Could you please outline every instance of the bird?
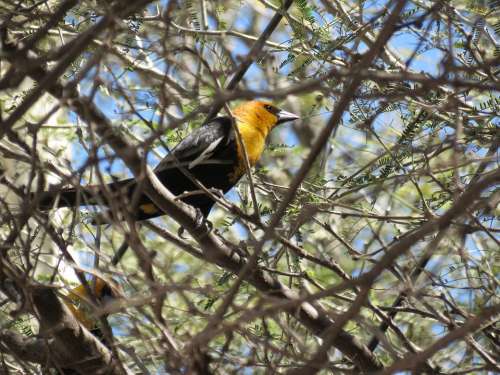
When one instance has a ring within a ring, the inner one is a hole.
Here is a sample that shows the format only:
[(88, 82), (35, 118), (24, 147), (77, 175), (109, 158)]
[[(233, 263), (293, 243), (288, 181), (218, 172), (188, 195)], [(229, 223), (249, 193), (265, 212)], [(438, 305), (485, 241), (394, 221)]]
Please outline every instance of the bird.
[[(246, 172), (244, 152), (234, 130), (230, 116), (221, 116), (212, 119), (186, 136), (157, 165), (154, 172), (163, 185), (183, 202), (192, 206), (206, 219), (215, 203), (213, 198), (199, 187), (198, 182), (207, 189), (225, 194), (234, 186)], [(141, 183), (134, 177), (127, 179), (114, 181), (104, 185), (94, 185), (48, 190), (39, 194), (38, 207), (45, 210), (53, 208), (97, 205), (110, 207), (114, 204), (126, 205), (135, 220), (140, 221), (158, 217), (166, 214), (151, 201), (148, 196), (141, 191)], [(236, 107), (232, 113), (246, 151), (250, 167), (255, 166), (264, 151), (267, 138), (273, 128), (280, 124), (298, 119), (299, 116), (281, 109), (268, 102), (255, 100), (244, 102)]]
[(96, 276), (94, 281), (88, 281), (86, 287), (82, 284), (70, 290), (68, 294), (63, 300), (64, 304), (66, 305), (73, 315), (82, 325), (107, 346), (109, 346), (109, 344), (100, 328), (99, 321), (92, 313), (92, 299), (89, 295), (87, 287), (92, 290), (93, 296), (98, 304), (105, 304), (115, 300), (121, 296), (122, 292), (120, 287), (116, 283), (111, 284)]

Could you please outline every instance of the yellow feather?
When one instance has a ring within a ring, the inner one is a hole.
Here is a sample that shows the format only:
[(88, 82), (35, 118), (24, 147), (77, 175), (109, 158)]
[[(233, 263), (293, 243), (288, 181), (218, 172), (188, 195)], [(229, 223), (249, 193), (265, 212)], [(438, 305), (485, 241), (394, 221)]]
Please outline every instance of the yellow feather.
[(150, 203), (148, 204), (146, 204), (140, 205), (140, 208), (144, 213), (149, 214), (153, 214), (157, 212), (158, 212), (158, 210), (156, 206), (154, 204)]
[[(93, 329), (96, 325), (96, 319), (92, 315), (92, 309), (85, 300), (88, 300), (89, 298), (86, 288), (82, 285), (79, 286), (71, 290), (68, 294), (63, 301), (65, 304), (71, 311), (77, 320), (85, 326), (89, 330)], [(101, 279), (96, 277), (95, 283), (95, 287), (94, 291), (97, 297), (100, 297), (103, 287), (107, 284)], [(89, 280), (89, 286), (93, 285)]]
[[(254, 101), (245, 103), (237, 107), (234, 111), (234, 117), (248, 156), (250, 166), (254, 166), (260, 158), (265, 147), (266, 139), (269, 133), (278, 121), (278, 117), (268, 111), (264, 107), (267, 103)], [(239, 163), (235, 171), (230, 177), (232, 181), (236, 182), (245, 172), (244, 155), (239, 142), (237, 142), (237, 150)]]

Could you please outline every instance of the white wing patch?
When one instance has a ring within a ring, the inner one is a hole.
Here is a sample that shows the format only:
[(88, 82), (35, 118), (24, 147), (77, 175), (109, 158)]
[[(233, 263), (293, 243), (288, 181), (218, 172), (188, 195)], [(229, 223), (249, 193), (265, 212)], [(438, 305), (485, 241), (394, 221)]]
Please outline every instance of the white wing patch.
[(221, 137), (219, 138), (218, 138), (209, 145), (198, 157), (189, 164), (188, 169), (192, 169), (193, 168), (204, 161), (210, 158), (213, 154), (212, 155), (213, 152), (224, 138), (225, 137)]

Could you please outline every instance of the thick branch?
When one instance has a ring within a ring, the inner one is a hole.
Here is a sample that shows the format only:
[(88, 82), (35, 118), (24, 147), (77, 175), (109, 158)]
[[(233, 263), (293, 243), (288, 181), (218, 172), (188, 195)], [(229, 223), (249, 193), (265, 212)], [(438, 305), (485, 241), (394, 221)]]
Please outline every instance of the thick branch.
[(45, 364), (49, 362), (49, 351), (47, 345), (47, 341), (43, 339), (32, 337), (28, 337), (6, 330), (0, 331), (0, 351), (4, 353), (8, 353), (12, 355), (17, 359), (22, 361), (26, 361), (38, 364)]
[(44, 365), (50, 364), (59, 369), (70, 369), (82, 374), (124, 374), (121, 366), (113, 359), (110, 351), (94, 336), (84, 327), (80, 324), (68, 308), (57, 296), (53, 288), (36, 286), (32, 289), (30, 295), (34, 312), (39, 321), (40, 327), (39, 337), (27, 337), (5, 330), (0, 333), (0, 351), (14, 355), (18, 359)]

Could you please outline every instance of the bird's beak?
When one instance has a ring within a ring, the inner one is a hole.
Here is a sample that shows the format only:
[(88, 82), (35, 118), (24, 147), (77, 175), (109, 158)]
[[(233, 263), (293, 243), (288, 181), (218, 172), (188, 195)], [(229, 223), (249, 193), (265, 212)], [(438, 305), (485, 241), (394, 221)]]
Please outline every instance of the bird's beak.
[(300, 117), (290, 112), (284, 111), (285, 110), (280, 110), (277, 115), (278, 117), (277, 125), (278, 124), (284, 123), (286, 122), (295, 120), (300, 118)]

